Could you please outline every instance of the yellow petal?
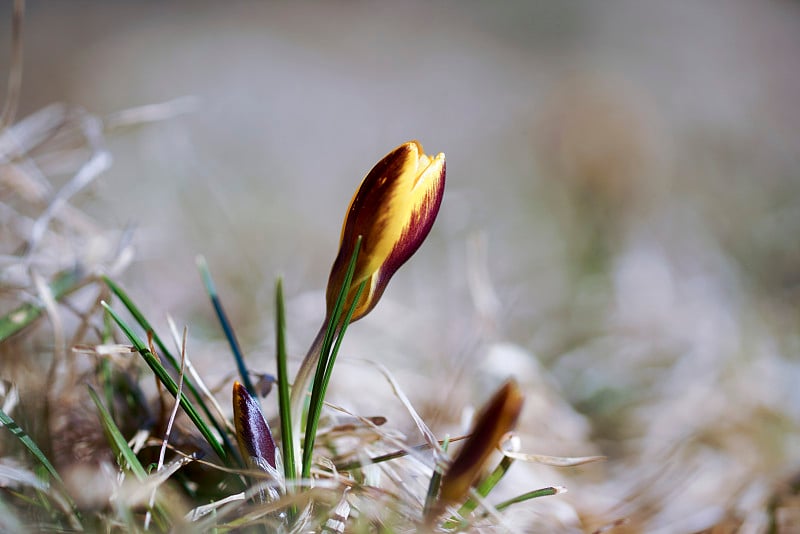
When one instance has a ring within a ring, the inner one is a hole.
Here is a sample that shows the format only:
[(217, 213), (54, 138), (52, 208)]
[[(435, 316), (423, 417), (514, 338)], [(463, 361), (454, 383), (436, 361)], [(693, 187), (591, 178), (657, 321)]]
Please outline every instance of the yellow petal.
[(443, 197), (445, 174), (445, 156), (441, 153), (432, 158), (424, 154), (422, 147), (417, 141), (411, 141), (398, 147), (385, 156), (367, 175), (351, 201), (343, 226), (339, 252), (332, 268), (327, 291), (328, 314), (330, 313), (337, 297), (358, 236), (362, 235), (362, 243), (351, 287), (351, 292), (345, 306), (349, 308), (359, 283), (370, 278), (368, 289), (362, 294), (352, 320), (360, 319), (373, 308), (394, 272), (417, 250), (431, 229)]

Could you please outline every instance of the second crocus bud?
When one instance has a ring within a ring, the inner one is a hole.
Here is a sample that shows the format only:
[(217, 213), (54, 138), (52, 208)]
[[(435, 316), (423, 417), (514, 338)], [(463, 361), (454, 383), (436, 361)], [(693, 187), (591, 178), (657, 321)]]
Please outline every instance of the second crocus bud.
[(276, 446), (269, 427), (261, 411), (258, 401), (252, 397), (245, 387), (236, 381), (233, 386), (233, 400), (234, 422), (237, 442), (241, 453), (246, 460), (254, 466), (270, 473), (276, 472)]
[(470, 435), (443, 476), (440, 488), (440, 508), (458, 503), (466, 496), (469, 489), (477, 480), (487, 459), (499, 445), (504, 436), (514, 428), (523, 406), (524, 396), (516, 381), (510, 378), (484, 406), (476, 418)]

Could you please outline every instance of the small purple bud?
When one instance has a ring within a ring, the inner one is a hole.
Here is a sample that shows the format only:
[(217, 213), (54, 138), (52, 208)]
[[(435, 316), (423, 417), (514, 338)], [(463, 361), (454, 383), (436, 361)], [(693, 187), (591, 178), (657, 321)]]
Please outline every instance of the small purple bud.
[(276, 446), (269, 427), (261, 411), (258, 401), (254, 399), (242, 384), (235, 382), (233, 386), (233, 398), (234, 420), (237, 441), (241, 452), (243, 456), (262, 468), (265, 463), (275, 470), (276, 466)]

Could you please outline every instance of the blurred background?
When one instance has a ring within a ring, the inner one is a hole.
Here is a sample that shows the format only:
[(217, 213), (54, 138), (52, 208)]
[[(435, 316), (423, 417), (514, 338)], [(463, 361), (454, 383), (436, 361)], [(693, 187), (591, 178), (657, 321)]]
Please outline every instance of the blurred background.
[[(253, 370), (273, 372), (273, 284), (277, 275), (285, 276), (290, 350), (300, 360), (323, 318), (324, 288), (347, 204), (363, 176), (390, 148), (418, 138), (428, 153), (447, 153), (447, 191), (434, 231), (412, 261), (397, 273), (376, 311), (349, 330), (330, 399), (361, 413), (386, 415), (416, 443), (415, 428), (379, 374), (363, 359), (379, 361), (390, 369), (437, 434), (464, 432), (470, 413), (511, 373), (525, 386), (529, 399), (519, 428), (524, 452), (563, 456), (608, 455), (606, 463), (564, 470), (517, 463), (503, 489), (510, 495), (545, 485), (564, 484), (570, 493), (527, 503), (514, 512), (519, 524), (588, 531), (627, 516), (629, 531), (692, 532), (722, 524), (750, 532), (766, 531), (780, 509), (782, 525), (800, 525), (794, 476), (800, 474), (800, 320), (800, 4), (794, 1), (662, 2), (569, 0), (560, 2), (223, 2), (27, 2), (23, 81), (18, 120), (56, 101), (101, 117), (146, 104), (169, 102), (164, 120), (116, 130), (104, 137), (113, 165), (71, 201), (105, 230), (132, 229), (136, 256), (118, 279), (153, 318), (171, 315), (190, 328), (195, 362), (213, 384), (231, 380), (233, 368), (195, 268), (195, 255), (205, 254)], [(0, 2), (0, 74), (9, 69), (11, 1)], [(64, 268), (91, 245), (77, 239), (70, 253), (52, 260)], [(54, 173), (55, 188), (71, 175)]]

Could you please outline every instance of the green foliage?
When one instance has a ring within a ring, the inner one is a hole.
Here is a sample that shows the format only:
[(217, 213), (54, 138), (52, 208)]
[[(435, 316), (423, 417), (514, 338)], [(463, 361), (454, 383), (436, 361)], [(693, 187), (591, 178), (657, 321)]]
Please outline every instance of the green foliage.
[[(224, 459), (227, 455), (225, 451), (230, 452), (238, 466), (243, 466), (241, 459), (229, 439), (223, 425), (212, 414), (205, 400), (189, 377), (185, 377), (185, 386), (188, 390), (193, 400), (217, 431), (223, 442), (224, 448), (218, 444), (205, 423), (201, 422), (193, 406), (194, 416), (190, 415), (195, 423), (203, 426), (205, 430), (200, 431), (213, 438), (209, 442), (215, 450), (219, 449), (223, 454), (219, 456)], [(163, 342), (157, 332), (128, 295), (120, 286), (107, 277), (101, 277), (115, 296), (117, 296), (140, 327), (151, 336), (161, 355), (168, 361), (175, 372), (180, 370), (179, 362)], [(177, 386), (163, 367), (160, 362), (136, 336), (131, 329), (124, 324), (117, 314), (104, 304), (114, 322), (119, 325), (149, 365), (172, 394), (177, 390)], [(157, 373), (154, 365), (159, 369)]]
[(293, 441), (292, 430), (289, 379), (287, 363), (285, 314), (282, 279), (278, 279), (275, 288), (276, 312), (276, 351), (278, 394), (278, 398), (281, 426), (281, 438), (283, 454), (284, 473), (287, 481), (292, 481), (296, 480), (295, 461), (295, 452), (292, 445)]
[(29, 435), (16, 423), (12, 417), (0, 409), (0, 426), (4, 427), (14, 435), (31, 453), (39, 461), (54, 480), (63, 485), (63, 481), (53, 465), (42, 451)]
[[(104, 302), (104, 307), (131, 342), (162, 384), (173, 397), (177, 397), (178, 387), (176, 383), (163, 366), (157, 356), (153, 354), (125, 322)], [(231, 465), (232, 448), (223, 446), (208, 425), (200, 416), (193, 402), (181, 394), (180, 403), (186, 414), (194, 424), (214, 451), (226, 465)]]
[(200, 257), (197, 262), (205, 287), (214, 308), (216, 314), (233, 354), (242, 383), (252, 396), (256, 396), (256, 392), (251, 380), (245, 363), (243, 354), (240, 345), (220, 299), (206, 262), (204, 258)]
[[(303, 478), (308, 478), (310, 474), (313, 451), (319, 419), (324, 402), (325, 394), (331, 378), (333, 368), (342, 340), (367, 281), (361, 282), (350, 308), (342, 321), (342, 315), (345, 301), (349, 292), (361, 244), (361, 238), (359, 235), (344, 280), (328, 323), (313, 383), (309, 409), (304, 436), (302, 471)], [(341, 327), (336, 329), (340, 323)]]

